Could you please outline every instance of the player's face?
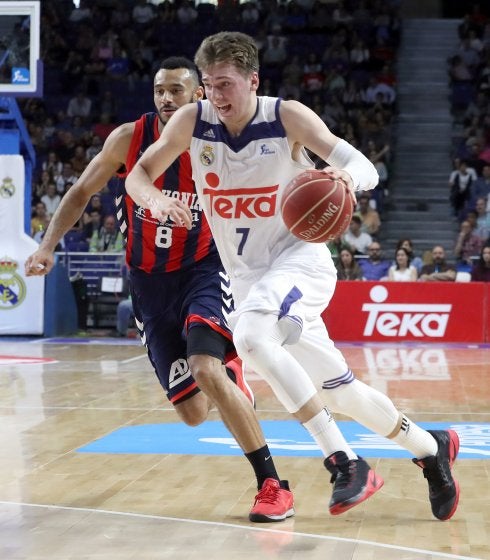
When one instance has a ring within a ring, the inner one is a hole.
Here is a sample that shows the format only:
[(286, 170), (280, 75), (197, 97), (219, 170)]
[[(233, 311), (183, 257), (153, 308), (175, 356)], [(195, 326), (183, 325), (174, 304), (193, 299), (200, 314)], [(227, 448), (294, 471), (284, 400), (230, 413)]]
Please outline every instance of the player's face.
[(203, 70), (202, 75), (202, 80), (207, 99), (211, 102), (217, 112), (220, 119), (225, 125), (237, 125), (245, 126), (255, 113), (256, 109), (256, 92), (259, 82), (256, 71), (247, 76), (230, 63), (218, 63)]
[(161, 68), (157, 73), (154, 80), (154, 101), (157, 112), (162, 123), (165, 124), (179, 107), (202, 98), (203, 92), (202, 87), (197, 87), (192, 75), (187, 68), (167, 70)]

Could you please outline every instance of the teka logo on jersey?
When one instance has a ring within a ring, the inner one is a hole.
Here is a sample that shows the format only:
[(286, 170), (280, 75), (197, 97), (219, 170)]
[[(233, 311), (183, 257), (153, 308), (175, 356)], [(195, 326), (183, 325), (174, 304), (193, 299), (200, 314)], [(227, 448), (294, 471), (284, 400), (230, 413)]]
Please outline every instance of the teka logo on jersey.
[(386, 337), (407, 336), (441, 338), (445, 334), (450, 312), (452, 308), (452, 304), (384, 303), (388, 296), (388, 289), (383, 286), (374, 286), (370, 291), (370, 297), (373, 303), (363, 304), (362, 311), (367, 311), (368, 315), (363, 334), (365, 336), (372, 336), (375, 332)]
[(277, 192), (279, 185), (274, 186), (251, 188), (219, 189), (213, 188), (203, 188), (203, 194), (209, 197), (211, 215), (216, 214), (225, 219), (256, 218), (270, 217), (275, 215), (277, 203)]

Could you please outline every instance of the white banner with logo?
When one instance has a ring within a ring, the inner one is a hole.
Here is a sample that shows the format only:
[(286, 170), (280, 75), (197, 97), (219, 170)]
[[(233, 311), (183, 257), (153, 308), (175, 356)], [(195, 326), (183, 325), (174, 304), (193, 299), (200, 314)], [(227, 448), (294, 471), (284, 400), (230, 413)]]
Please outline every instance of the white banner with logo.
[(0, 155), (0, 335), (37, 334), (43, 334), (44, 316), (44, 277), (26, 277), (24, 273), (24, 265), (28, 256), (37, 249), (38, 244), (24, 232), (24, 203), (25, 175), (24, 158), (19, 155)]

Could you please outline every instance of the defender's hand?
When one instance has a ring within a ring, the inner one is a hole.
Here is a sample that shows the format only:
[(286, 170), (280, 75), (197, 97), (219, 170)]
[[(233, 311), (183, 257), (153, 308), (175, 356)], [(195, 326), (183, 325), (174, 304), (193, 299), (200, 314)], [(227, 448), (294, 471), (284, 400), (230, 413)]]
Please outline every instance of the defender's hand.
[(192, 214), (188, 206), (187, 206), (179, 200), (157, 193), (161, 196), (150, 198), (146, 201), (150, 210), (152, 216), (164, 224), (168, 217), (178, 226), (185, 227), (189, 230), (192, 229)]
[(54, 265), (54, 256), (52, 252), (40, 248), (35, 252), (29, 256), (25, 263), (25, 272), (26, 276), (42, 276), (48, 274)]

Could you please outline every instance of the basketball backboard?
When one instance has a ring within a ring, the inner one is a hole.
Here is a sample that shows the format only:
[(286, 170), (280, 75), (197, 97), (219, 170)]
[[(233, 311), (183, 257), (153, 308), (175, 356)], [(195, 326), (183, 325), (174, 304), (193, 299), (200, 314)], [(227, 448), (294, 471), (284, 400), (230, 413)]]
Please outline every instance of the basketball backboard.
[(0, 95), (25, 96), (25, 95), (34, 96), (42, 94), (42, 68), (40, 60), (40, 2), (36, 0), (26, 0), (18, 1), (12, 0), (10, 1), (0, 1)]

